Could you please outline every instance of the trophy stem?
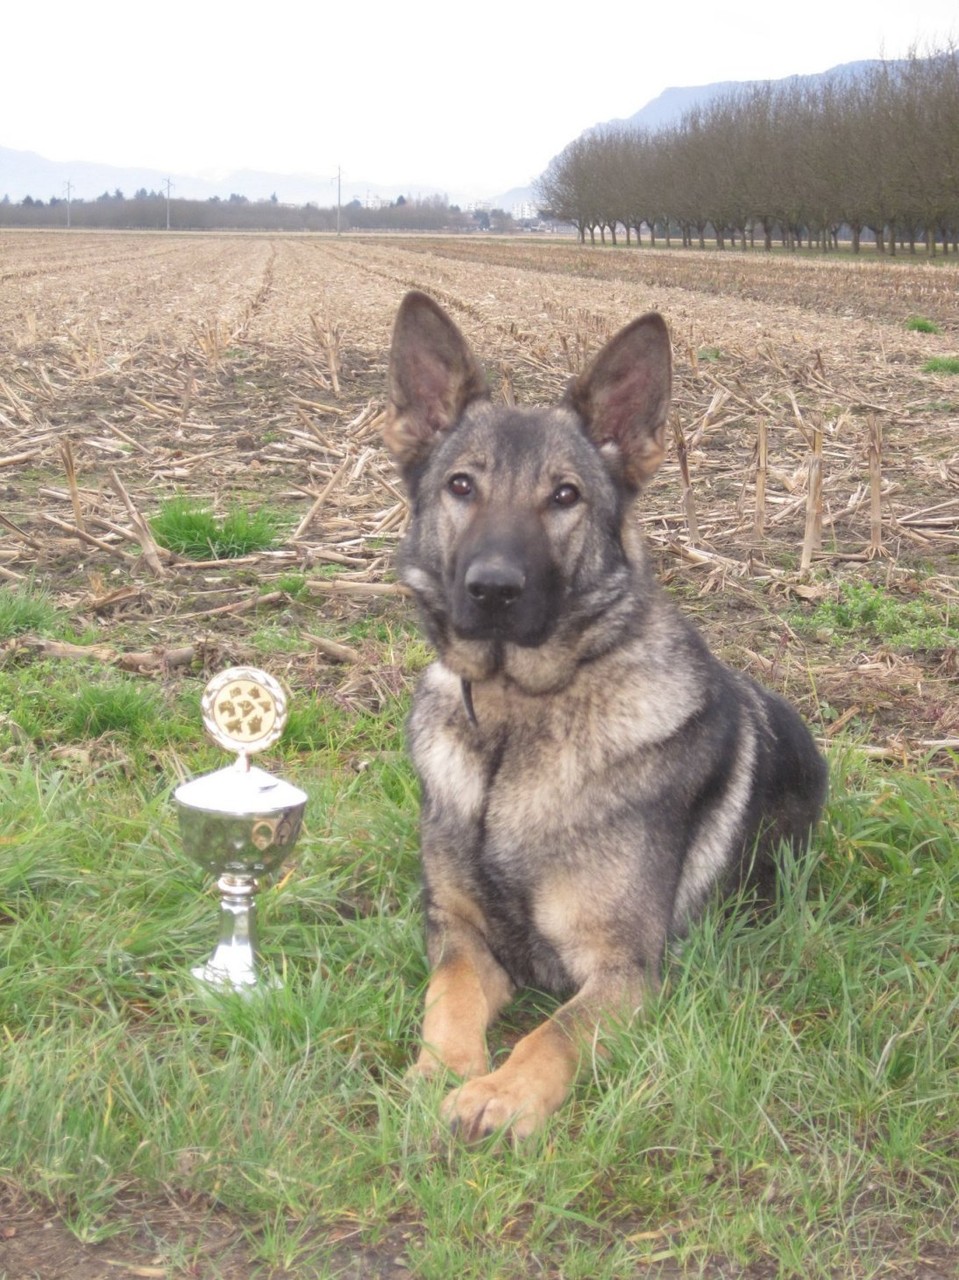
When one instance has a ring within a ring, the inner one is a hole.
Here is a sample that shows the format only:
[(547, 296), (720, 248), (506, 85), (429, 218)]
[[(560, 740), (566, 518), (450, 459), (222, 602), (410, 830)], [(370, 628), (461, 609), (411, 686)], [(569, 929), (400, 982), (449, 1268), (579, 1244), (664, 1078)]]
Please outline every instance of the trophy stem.
[(247, 875), (223, 874), (216, 884), (221, 893), (219, 940), (212, 956), (206, 964), (191, 969), (194, 976), (215, 987), (245, 992), (258, 985), (255, 966), (257, 946), (256, 911), (255, 895), (259, 887), (254, 876)]

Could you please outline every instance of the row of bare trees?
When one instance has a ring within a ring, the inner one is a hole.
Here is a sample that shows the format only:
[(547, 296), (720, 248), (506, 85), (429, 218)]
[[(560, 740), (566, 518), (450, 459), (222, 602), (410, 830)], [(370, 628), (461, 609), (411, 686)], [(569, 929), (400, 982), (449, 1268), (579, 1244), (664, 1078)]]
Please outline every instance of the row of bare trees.
[(686, 112), (676, 125), (652, 133), (626, 124), (601, 127), (580, 136), (555, 157), (536, 185), (543, 210), (574, 224), (582, 241), (613, 240), (624, 229), (627, 243), (643, 243), (642, 227), (651, 239), (681, 237), (683, 246), (704, 245), (708, 235), (720, 248), (760, 244), (768, 251), (776, 239), (789, 247), (836, 248), (842, 231), (857, 252), (864, 237), (874, 240), (879, 251), (895, 253), (897, 241), (915, 251), (918, 242), (933, 254), (938, 240), (946, 253), (959, 237), (959, 52), (954, 47), (925, 57), (914, 54), (901, 61), (868, 63), (813, 83), (797, 79), (740, 86)]
[(465, 212), (441, 195), (419, 198), (399, 196), (395, 201), (368, 209), (355, 200), (338, 208), (321, 208), (314, 204), (299, 206), (281, 204), (277, 199), (252, 201), (235, 193), (226, 200), (167, 199), (160, 193), (143, 190), (126, 199), (121, 191), (106, 193), (92, 201), (51, 198), (48, 202), (28, 196), (19, 203), (0, 198), (0, 227), (60, 227), (109, 229), (238, 230), (302, 231), (321, 232), (359, 230), (460, 231), (487, 230), (504, 233), (513, 229), (513, 218), (502, 210)]

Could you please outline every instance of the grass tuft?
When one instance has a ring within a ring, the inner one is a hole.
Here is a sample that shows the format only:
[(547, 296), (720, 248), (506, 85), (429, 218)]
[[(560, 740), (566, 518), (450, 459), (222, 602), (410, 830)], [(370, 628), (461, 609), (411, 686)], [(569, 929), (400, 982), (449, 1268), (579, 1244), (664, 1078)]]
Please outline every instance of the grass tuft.
[(234, 558), (273, 547), (278, 537), (278, 520), (272, 512), (264, 508), (252, 512), (235, 505), (221, 518), (215, 517), (210, 511), (184, 496), (178, 495), (168, 500), (150, 523), (153, 534), (159, 544), (169, 550), (192, 559), (225, 559)]
[(795, 624), (798, 631), (841, 642), (851, 634), (886, 643), (900, 649), (933, 651), (945, 648), (954, 643), (954, 626), (941, 600), (922, 596), (904, 598), (868, 581), (842, 582), (835, 595), (820, 602), (812, 611), (797, 617)]
[(923, 372), (948, 374), (953, 375), (959, 374), (959, 357), (934, 357), (924, 363), (922, 367)]
[(921, 316), (913, 316), (906, 320), (906, 326), (907, 330), (931, 334), (941, 334), (941, 328), (938, 324)]
[(160, 699), (156, 691), (149, 685), (138, 684), (128, 679), (114, 678), (95, 683), (84, 684), (76, 693), (66, 710), (63, 722), (65, 736), (73, 740), (80, 740), (87, 737), (97, 738), (105, 734), (119, 734), (134, 738), (144, 736), (160, 716)]
[(0, 641), (20, 634), (29, 633), (45, 636), (60, 636), (70, 631), (63, 614), (52, 602), (45, 588), (29, 585), (24, 587), (0, 586)]

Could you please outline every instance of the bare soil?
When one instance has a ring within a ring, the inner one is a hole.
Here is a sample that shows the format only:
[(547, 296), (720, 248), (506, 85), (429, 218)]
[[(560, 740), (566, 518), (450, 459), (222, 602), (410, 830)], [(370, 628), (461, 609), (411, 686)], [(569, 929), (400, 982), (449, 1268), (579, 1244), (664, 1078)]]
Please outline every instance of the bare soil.
[[(214, 1208), (161, 1201), (126, 1207), (116, 1235), (97, 1243), (84, 1243), (54, 1210), (0, 1194), (0, 1274), (7, 1280), (263, 1280), (299, 1280), (311, 1275), (336, 1276), (340, 1280), (411, 1280), (415, 1273), (406, 1265), (406, 1251), (420, 1229), (414, 1224), (386, 1224), (374, 1241), (363, 1243), (351, 1223), (333, 1230), (318, 1228), (312, 1241), (304, 1241), (302, 1258), (315, 1257), (315, 1263), (299, 1261), (290, 1269), (265, 1267), (255, 1262), (251, 1238), (245, 1227)], [(955, 1280), (959, 1272), (959, 1255), (941, 1248), (926, 1249), (917, 1259), (908, 1242), (889, 1237), (887, 1266), (876, 1274), (895, 1280)], [(700, 1273), (708, 1280), (775, 1280), (775, 1267), (761, 1263), (743, 1267), (717, 1259), (708, 1262)], [(674, 1264), (658, 1263), (643, 1271), (644, 1280), (679, 1280), (686, 1273)], [(563, 1280), (560, 1272), (540, 1270), (544, 1280)]]

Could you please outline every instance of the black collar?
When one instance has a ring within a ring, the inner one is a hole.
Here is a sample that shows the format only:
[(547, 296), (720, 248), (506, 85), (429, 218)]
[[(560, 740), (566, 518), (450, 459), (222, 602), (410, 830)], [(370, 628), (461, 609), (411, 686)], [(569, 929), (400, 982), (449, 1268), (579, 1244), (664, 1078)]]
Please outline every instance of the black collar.
[(463, 678), (461, 680), (461, 691), (463, 704), (467, 718), (472, 726), (478, 727), (478, 723), (475, 712), (472, 695), (472, 686), (470, 681)]

